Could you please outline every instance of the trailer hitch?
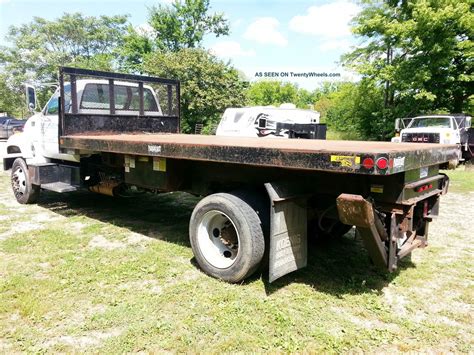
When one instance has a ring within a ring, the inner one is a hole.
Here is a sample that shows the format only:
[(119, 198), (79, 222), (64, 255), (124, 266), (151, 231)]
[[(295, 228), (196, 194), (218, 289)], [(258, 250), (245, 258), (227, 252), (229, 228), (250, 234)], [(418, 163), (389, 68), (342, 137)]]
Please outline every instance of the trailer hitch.
[(429, 221), (425, 218), (425, 225), (423, 235), (418, 235), (411, 225), (407, 221), (406, 214), (401, 214), (391, 213), (390, 222), (390, 227), (386, 228), (383, 224), (381, 218), (374, 208), (372, 203), (359, 195), (345, 194), (340, 194), (336, 200), (339, 218), (342, 223), (356, 226), (362, 238), (365, 247), (374, 263), (378, 268), (392, 272), (397, 269), (398, 261), (409, 254), (413, 250), (417, 248), (426, 246), (428, 225)]
[(388, 264), (388, 253), (384, 242), (389, 238), (379, 218), (375, 213), (371, 203), (359, 195), (345, 194), (341, 194), (336, 200), (339, 218), (342, 223), (356, 226), (362, 238), (365, 247), (368, 251), (371, 258), (376, 266), (380, 268), (386, 269)]

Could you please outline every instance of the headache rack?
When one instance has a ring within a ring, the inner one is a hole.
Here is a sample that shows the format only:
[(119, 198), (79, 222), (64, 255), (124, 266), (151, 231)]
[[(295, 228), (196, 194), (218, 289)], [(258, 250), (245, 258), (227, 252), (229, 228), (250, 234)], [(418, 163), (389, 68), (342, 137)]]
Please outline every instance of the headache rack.
[[(113, 73), (67, 67), (61, 67), (60, 72), (60, 94), (61, 100), (59, 118), (59, 137), (77, 134), (116, 133), (180, 133), (180, 82), (176, 80), (136, 75)], [(88, 106), (87, 98), (82, 96), (81, 88), (84, 89), (84, 84), (89, 85), (96, 85), (94, 93), (98, 96)]]

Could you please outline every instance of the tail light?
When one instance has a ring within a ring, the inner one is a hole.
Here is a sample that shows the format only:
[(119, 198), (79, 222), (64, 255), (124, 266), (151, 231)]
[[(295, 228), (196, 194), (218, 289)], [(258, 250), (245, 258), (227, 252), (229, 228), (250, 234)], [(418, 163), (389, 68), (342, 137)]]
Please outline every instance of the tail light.
[(376, 164), (377, 168), (381, 170), (384, 170), (388, 168), (388, 159), (384, 157), (380, 157), (382, 158), (377, 159)]
[(375, 164), (373, 159), (369, 157), (365, 158), (364, 158), (362, 162), (362, 166), (366, 169), (369, 170), (373, 168)]
[(433, 188), (433, 185), (431, 184), (427, 185), (425, 185), (421, 186), (416, 189), (416, 192), (422, 192)]

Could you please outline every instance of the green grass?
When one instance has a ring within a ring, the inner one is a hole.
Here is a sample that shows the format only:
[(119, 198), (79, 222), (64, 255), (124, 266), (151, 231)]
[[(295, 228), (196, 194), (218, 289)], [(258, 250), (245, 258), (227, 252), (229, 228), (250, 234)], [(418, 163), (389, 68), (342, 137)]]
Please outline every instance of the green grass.
[(469, 192), (474, 190), (474, 168), (465, 169), (467, 168), (465, 166), (461, 166), (455, 170), (451, 170), (443, 171), (445, 173), (450, 177), (450, 191), (459, 192), (464, 193)]
[(358, 133), (354, 131), (355, 132), (347, 132), (335, 131), (330, 129), (327, 131), (326, 138), (328, 140), (360, 140), (362, 139)]
[[(240, 285), (231, 285), (205, 276), (195, 265), (187, 236), (188, 220), (197, 199), (187, 194), (178, 193), (127, 199), (115, 199), (83, 192), (66, 195), (44, 193), (36, 206), (17, 206), (9, 190), (8, 175), (0, 173), (0, 352), (103, 352), (108, 353), (146, 351), (201, 352), (342, 352), (353, 351), (384, 352), (405, 351), (474, 352), (472, 311), (473, 297), (472, 273), (474, 269), (471, 242), (473, 223), (468, 217), (472, 210), (473, 172), (450, 172), (452, 192), (443, 199), (440, 220), (433, 223), (429, 249), (415, 251), (412, 262), (404, 261), (396, 273), (389, 275), (379, 273), (373, 268), (361, 243), (351, 235), (310, 250), (308, 267), (268, 284), (265, 275), (256, 275)], [(465, 201), (464, 211), (459, 211), (459, 201)]]

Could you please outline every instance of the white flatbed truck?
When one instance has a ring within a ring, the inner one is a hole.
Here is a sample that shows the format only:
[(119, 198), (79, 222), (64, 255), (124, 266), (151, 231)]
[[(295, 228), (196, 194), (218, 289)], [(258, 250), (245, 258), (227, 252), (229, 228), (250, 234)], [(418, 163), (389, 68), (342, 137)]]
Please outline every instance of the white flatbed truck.
[(189, 237), (197, 263), (209, 275), (230, 282), (239, 282), (251, 275), (261, 266), (268, 266), (270, 282), (307, 264), (308, 226), (312, 223), (317, 227), (310, 233), (342, 234), (355, 225), (375, 266), (390, 272), (396, 269), (399, 260), (408, 255), (416, 248), (427, 246), (429, 222), (438, 214), (440, 196), (447, 192), (449, 178), (439, 172), (439, 167), (457, 156), (457, 146), (440, 144), (333, 141), (305, 139), (270, 139), (191, 135), (180, 134), (179, 81), (142, 76), (102, 72), (71, 68), (60, 68), (60, 88), (41, 113), (29, 118), (22, 134), (8, 140), (4, 168), (11, 169), (12, 188), (18, 203), (35, 203), (43, 189), (63, 193), (83, 188), (110, 196), (131, 187), (155, 193), (174, 191), (185, 191), (204, 197), (193, 210), (189, 225)]

